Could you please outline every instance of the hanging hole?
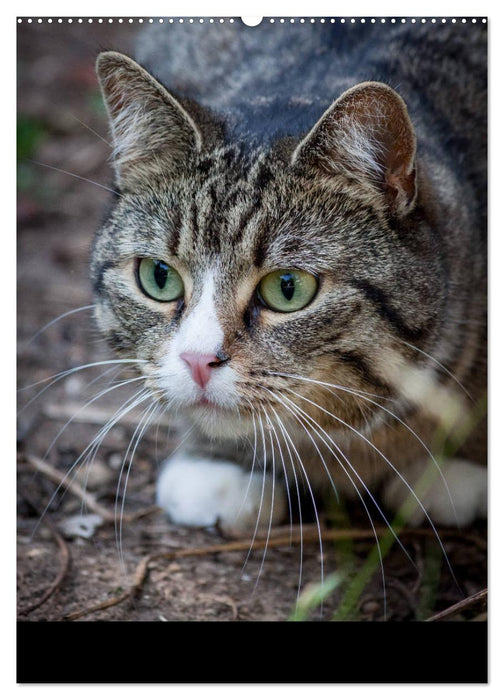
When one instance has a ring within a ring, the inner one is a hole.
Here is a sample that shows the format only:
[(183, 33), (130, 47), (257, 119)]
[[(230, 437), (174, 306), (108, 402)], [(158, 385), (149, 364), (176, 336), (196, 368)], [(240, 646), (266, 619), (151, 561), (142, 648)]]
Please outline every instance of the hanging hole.
[(242, 17), (241, 19), (243, 23), (247, 26), (252, 27), (258, 26), (262, 21), (263, 17), (252, 17), (248, 16), (246, 17)]

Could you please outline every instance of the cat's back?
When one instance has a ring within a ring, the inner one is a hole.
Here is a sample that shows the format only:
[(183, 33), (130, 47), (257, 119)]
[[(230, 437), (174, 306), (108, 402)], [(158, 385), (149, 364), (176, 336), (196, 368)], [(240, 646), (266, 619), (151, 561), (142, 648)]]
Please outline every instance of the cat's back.
[(238, 19), (232, 24), (189, 23), (148, 27), (140, 36), (137, 47), (137, 58), (171, 90), (226, 115), (232, 136), (249, 134), (267, 141), (279, 135), (299, 136), (312, 126), (321, 113), (345, 90), (360, 82), (372, 80), (385, 82), (398, 91), (407, 102), (414, 119), (437, 131), (442, 131), (445, 140), (481, 149), (486, 127), (486, 25), (481, 24), (415, 24), (370, 23), (369, 18), (364, 24), (326, 20), (322, 23), (270, 23), (264, 19), (259, 27), (248, 27)]

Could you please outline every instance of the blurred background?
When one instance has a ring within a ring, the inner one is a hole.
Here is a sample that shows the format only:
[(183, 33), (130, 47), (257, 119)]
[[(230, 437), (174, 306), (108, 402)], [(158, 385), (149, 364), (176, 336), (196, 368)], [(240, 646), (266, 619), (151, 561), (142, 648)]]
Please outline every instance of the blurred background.
[[(58, 24), (56, 20), (52, 23), (18, 25), (18, 122), (17, 131), (18, 153), (18, 277), (19, 329), (21, 344), (51, 319), (74, 308), (90, 303), (90, 291), (87, 279), (87, 263), (90, 244), (108, 198), (108, 192), (87, 179), (108, 187), (112, 186), (112, 172), (108, 163), (109, 137), (106, 117), (94, 71), (94, 62), (100, 50), (111, 47), (128, 52), (139, 27), (114, 23), (109, 25), (66, 23)], [(49, 356), (56, 352), (49, 330), (24, 350), (24, 361), (42, 353)]]
[[(88, 278), (88, 260), (93, 235), (101, 220), (110, 195), (106, 188), (112, 186), (112, 172), (108, 159), (110, 151), (106, 116), (94, 70), (95, 58), (102, 49), (113, 47), (126, 52), (130, 51), (138, 27), (127, 24), (78, 21), (58, 23), (56, 18), (53, 23), (18, 24), (17, 66), (18, 70), (17, 137), (18, 230), (17, 241), (18, 287), (18, 384), (24, 387), (66, 369), (108, 357), (94, 329), (91, 308), (68, 315), (36, 336), (47, 323), (75, 309), (92, 304), (91, 288)], [(47, 430), (41, 430), (39, 424), (49, 407), (61, 405), (62, 401), (78, 400), (84, 386), (94, 375), (76, 373), (56, 384), (20, 414), (18, 440), (46, 438)], [(38, 386), (19, 394), (20, 407), (24, 406), (42, 387)], [(43, 444), (29, 445), (38, 452)]]

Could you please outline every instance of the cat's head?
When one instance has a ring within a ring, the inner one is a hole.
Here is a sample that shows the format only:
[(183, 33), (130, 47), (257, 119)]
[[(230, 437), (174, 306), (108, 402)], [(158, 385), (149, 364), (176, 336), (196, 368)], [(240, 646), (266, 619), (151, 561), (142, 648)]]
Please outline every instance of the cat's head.
[(98, 58), (97, 69), (111, 124), (117, 195), (109, 217), (94, 241), (92, 268), (98, 324), (121, 355), (143, 359), (142, 370), (152, 391), (175, 410), (186, 409), (211, 436), (249, 433), (252, 414), (265, 422), (289, 418), (308, 424), (309, 420), (337, 429), (343, 421), (358, 427), (376, 419), (377, 409), (362, 397), (398, 395), (391, 377), (401, 372), (403, 359), (411, 358), (436, 329), (441, 274), (434, 247), (417, 216), (416, 138), (403, 100), (392, 89), (381, 83), (361, 83), (338, 98), (304, 138), (285, 138), (272, 148), (251, 150), (225, 142), (225, 127), (198, 107), (178, 101), (137, 63), (118, 53), (106, 52)]

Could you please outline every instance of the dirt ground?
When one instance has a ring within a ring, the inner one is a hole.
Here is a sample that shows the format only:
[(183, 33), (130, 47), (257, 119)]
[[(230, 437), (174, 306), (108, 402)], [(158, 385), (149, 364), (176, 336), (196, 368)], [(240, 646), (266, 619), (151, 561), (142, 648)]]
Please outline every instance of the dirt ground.
[[(128, 480), (121, 531), (114, 521), (114, 508), (120, 506), (126, 478), (120, 467), (141, 413), (129, 414), (107, 433), (89, 471), (82, 469), (71, 483), (56, 491), (58, 476), (62, 477), (129, 394), (111, 390), (94, 403), (87, 402), (121, 376), (109, 365), (68, 374), (58, 381), (41, 383), (19, 392), (18, 467), (18, 614), (20, 620), (117, 620), (140, 621), (205, 620), (287, 620), (293, 613), (298, 595), (300, 564), (302, 560), (302, 591), (321, 579), (321, 554), (312, 526), (306, 526), (304, 547), (288, 543), (288, 528), (272, 534), (266, 550), (263, 543), (248, 556), (249, 542), (237, 542), (214, 530), (193, 530), (172, 526), (153, 506), (157, 466), (176, 444), (177, 434), (164, 423), (154, 425), (141, 439)], [(73, 367), (112, 358), (94, 328), (89, 308), (67, 315), (35, 337), (36, 333), (55, 318), (92, 303), (87, 267), (91, 241), (110, 194), (89, 181), (111, 186), (107, 127), (92, 66), (100, 48), (130, 50), (138, 24), (56, 24), (38, 25), (23, 23), (18, 27), (18, 102), (20, 155), (18, 165), (18, 273), (19, 387), (27, 387)], [(485, 523), (479, 523), (467, 533), (440, 532), (458, 584), (454, 583), (431, 532), (406, 533), (403, 541), (416, 567), (395, 546), (384, 560), (388, 620), (424, 619), (486, 588)], [(360, 620), (382, 620), (384, 612), (382, 579), (377, 569), (359, 595), (351, 617)], [(349, 507), (351, 527), (367, 531), (350, 542), (352, 560), (349, 579), (356, 576), (374, 545), (365, 516), (354, 506)], [(348, 565), (348, 547), (327, 540), (322, 548), (326, 580)], [(307, 619), (331, 619), (347, 583), (342, 584), (326, 600), (322, 610), (315, 604)], [(485, 602), (471, 604), (449, 619), (484, 619)], [(144, 559), (168, 551), (169, 558)], [(137, 575), (136, 595), (128, 595)]]

